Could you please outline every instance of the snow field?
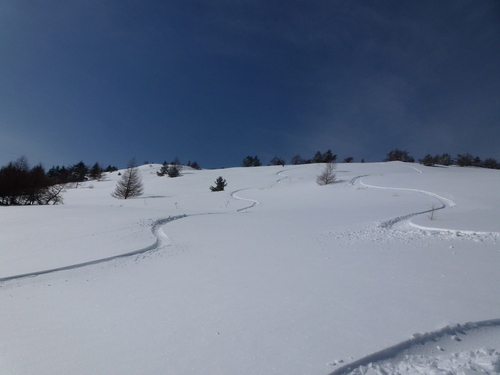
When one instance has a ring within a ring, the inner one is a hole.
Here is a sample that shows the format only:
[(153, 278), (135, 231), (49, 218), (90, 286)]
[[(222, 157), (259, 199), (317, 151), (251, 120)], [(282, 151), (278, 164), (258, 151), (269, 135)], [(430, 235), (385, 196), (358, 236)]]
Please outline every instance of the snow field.
[[(473, 335), (462, 335), (462, 347), (440, 345), (446, 351), (396, 353), (375, 358), (385, 363), (363, 363), (362, 358), (404, 341), (417, 332), (432, 332), (452, 324), (499, 318), (500, 307), (497, 234), (500, 209), (495, 200), (495, 172), (470, 169), (429, 169), (416, 166), (422, 173), (402, 163), (340, 164), (337, 173), (340, 181), (333, 185), (320, 187), (314, 182), (323, 167), (318, 165), (227, 169), (212, 171), (186, 171), (184, 177), (173, 179), (156, 177), (156, 167), (142, 166), (146, 194), (136, 200), (119, 201), (110, 197), (118, 176), (114, 174), (88, 188), (68, 190), (64, 206), (26, 208), (21, 216), (17, 207), (0, 210), (1, 226), (0, 278), (39, 270), (103, 258), (152, 246), (159, 237), (160, 245), (144, 253), (74, 269), (0, 283), (0, 357), (0, 374), (112, 374), (200, 374), (325, 374), (340, 370), (342, 366), (361, 359), (358, 371), (414, 373), (435, 371), (434, 363), (447, 363), (451, 373), (460, 373), (456, 364), (477, 357), (494, 374), (496, 350), (500, 349), (498, 329), (487, 326), (474, 342)], [(465, 231), (464, 235), (433, 230), (422, 231), (410, 226), (413, 221), (433, 229), (439, 226), (423, 215), (414, 216), (389, 229), (380, 228), (383, 221), (425, 210), (437, 199), (429, 195), (397, 188), (428, 191), (455, 201), (457, 206), (436, 212), (441, 228)], [(461, 216), (461, 212), (472, 212), (478, 207), (489, 219), (484, 227)], [(211, 193), (208, 188), (220, 174), (229, 182), (225, 192)], [(489, 183), (477, 198), (462, 186), (469, 183), (472, 190), (483, 176)], [(188, 215), (160, 226), (160, 220), (179, 215)], [(452, 174), (455, 184), (446, 184), (442, 173)], [(381, 189), (363, 186), (359, 182), (392, 189)], [(465, 232), (469, 229), (482, 232), (476, 235)]]

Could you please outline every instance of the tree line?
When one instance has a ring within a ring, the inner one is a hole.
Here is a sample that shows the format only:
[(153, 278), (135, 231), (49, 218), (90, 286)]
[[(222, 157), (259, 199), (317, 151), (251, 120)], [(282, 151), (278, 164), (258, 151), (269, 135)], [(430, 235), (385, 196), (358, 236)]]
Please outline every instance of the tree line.
[[(464, 154), (458, 154), (454, 159), (448, 153), (434, 155), (426, 154), (423, 158), (418, 160), (419, 163), (425, 166), (429, 166), (442, 165), (446, 166), (455, 165), (463, 167), (467, 167), (471, 166), (492, 169), (500, 169), (500, 164), (495, 158), (487, 158), (483, 160), (479, 156), (474, 156), (468, 153)], [(394, 149), (389, 152), (384, 160), (385, 161), (392, 161), (415, 162), (414, 158), (410, 156), (408, 151), (404, 151), (399, 149)]]
[[(337, 155), (333, 154), (331, 150), (327, 150), (326, 152), (317, 151), (313, 157), (309, 159), (304, 159), (298, 154), (291, 158), (290, 164), (295, 165), (317, 163), (335, 163), (337, 159)], [(243, 159), (242, 166), (244, 167), (263, 166), (258, 156), (248, 156)], [(278, 156), (275, 156), (270, 160), (269, 165), (280, 165), (284, 166), (286, 164), (285, 159)], [(344, 163), (351, 163), (354, 159), (353, 157), (349, 157), (344, 159)]]
[(0, 169), (0, 205), (41, 205), (62, 203), (62, 194), (67, 188), (69, 183), (77, 183), (92, 179), (98, 180), (102, 178), (104, 172), (117, 171), (117, 167), (108, 166), (105, 170), (97, 162), (92, 166), (87, 166), (82, 162), (66, 167), (52, 167), (47, 173), (42, 164), (35, 165), (34, 167), (30, 167), (27, 158), (23, 156), (1, 168)]

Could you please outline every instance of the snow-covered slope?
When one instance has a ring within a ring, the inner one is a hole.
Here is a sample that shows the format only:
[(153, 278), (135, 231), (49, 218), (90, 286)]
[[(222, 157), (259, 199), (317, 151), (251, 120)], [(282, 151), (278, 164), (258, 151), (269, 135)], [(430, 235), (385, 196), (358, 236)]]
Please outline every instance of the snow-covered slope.
[[(119, 177), (115, 172), (99, 182), (89, 182), (66, 192), (62, 206), (0, 207), (0, 374), (293, 374), (402, 373), (467, 373), (474, 370), (500, 374), (499, 356), (500, 280), (500, 223), (499, 172), (472, 168), (432, 168), (399, 163), (338, 164), (336, 184), (318, 187), (315, 181), (323, 165), (195, 170), (186, 169), (180, 178), (157, 177), (158, 165), (140, 166), (146, 193), (138, 199), (118, 200), (110, 196)], [(220, 175), (228, 181), (227, 191), (214, 193), (208, 189)]]

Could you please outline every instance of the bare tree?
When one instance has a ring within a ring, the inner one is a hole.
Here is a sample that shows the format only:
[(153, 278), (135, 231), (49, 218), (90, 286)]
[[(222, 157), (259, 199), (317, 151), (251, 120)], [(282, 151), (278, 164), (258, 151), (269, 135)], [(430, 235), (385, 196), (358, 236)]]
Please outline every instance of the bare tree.
[(336, 180), (336, 175), (334, 171), (336, 167), (335, 163), (327, 163), (322, 173), (317, 178), (316, 182), (320, 185), (325, 185), (334, 183)]
[(270, 164), (271, 165), (282, 165), (284, 168), (285, 164), (285, 160), (283, 158), (276, 156), (275, 156), (271, 159)]
[(116, 198), (121, 199), (125, 199), (132, 198), (140, 196), (143, 192), (143, 188), (142, 179), (137, 166), (134, 158), (129, 163), (127, 168), (118, 182), (115, 191), (111, 195)]
[(62, 204), (63, 202), (62, 195), (66, 190), (66, 184), (57, 184), (55, 185), (47, 187), (49, 188), (44, 189), (43, 193), (39, 198), (39, 204), (47, 204), (52, 203), (53, 205)]
[(305, 160), (299, 155), (297, 153), (291, 160), (291, 164), (295, 165), (304, 164), (305, 164)]
[(348, 157), (344, 159), (344, 163), (350, 163), (355, 159), (352, 157)]

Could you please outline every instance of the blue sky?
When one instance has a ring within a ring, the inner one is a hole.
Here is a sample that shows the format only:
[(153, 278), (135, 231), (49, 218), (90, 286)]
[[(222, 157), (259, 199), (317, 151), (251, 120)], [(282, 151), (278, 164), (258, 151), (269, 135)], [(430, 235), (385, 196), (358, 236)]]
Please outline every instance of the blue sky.
[(342, 159), (351, 155), (355, 161), (381, 161), (392, 148), (404, 149), (417, 159), (428, 153), (464, 153), (500, 159), (500, 3), (496, 0), (353, 1), (349, 0), (183, 0), (139, 1), (119, 0), (51, 1), (3, 0), (0, 6), (0, 166), (25, 155), (32, 164), (42, 162), (46, 168), (80, 162), (110, 164), (122, 167), (134, 156), (138, 161), (161, 162), (179, 157), (181, 162), (196, 161), (205, 168), (238, 166), (246, 155), (257, 155), (265, 165), (276, 154), (288, 161), (297, 154), (309, 159), (316, 152), (330, 149)]

